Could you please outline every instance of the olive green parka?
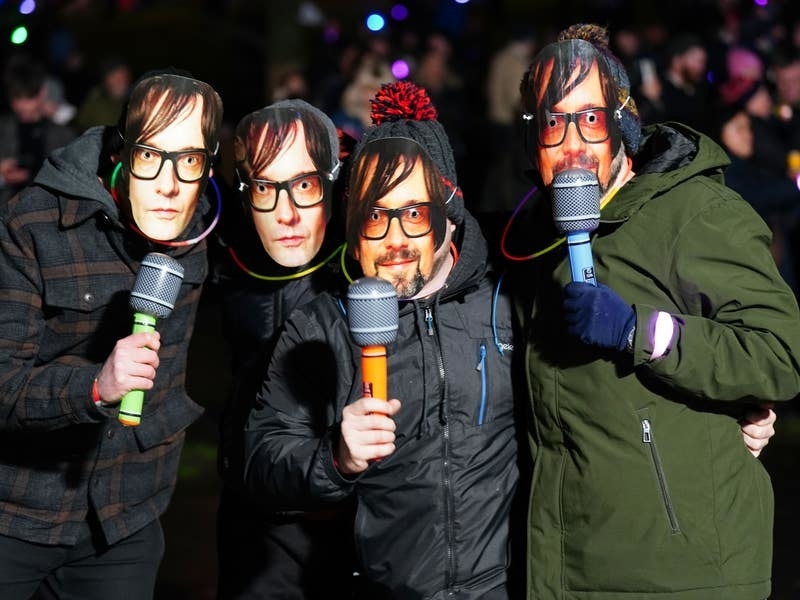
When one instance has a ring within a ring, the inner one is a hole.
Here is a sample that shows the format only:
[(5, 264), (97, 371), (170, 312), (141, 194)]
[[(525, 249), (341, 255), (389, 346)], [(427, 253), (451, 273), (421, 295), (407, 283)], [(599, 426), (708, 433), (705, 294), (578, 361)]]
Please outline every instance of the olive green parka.
[[(529, 512), (528, 600), (756, 600), (769, 596), (772, 555), (773, 497), (769, 476), (759, 460), (746, 449), (738, 422), (749, 404), (788, 400), (800, 393), (800, 316), (794, 295), (781, 278), (769, 250), (770, 231), (749, 204), (722, 183), (728, 157), (712, 140), (684, 126), (671, 123), (648, 128), (633, 166), (635, 174), (602, 209), (600, 226), (591, 236), (597, 279), (615, 291), (636, 310), (636, 328), (633, 353), (587, 346), (566, 334), (562, 309), (562, 289), (571, 277), (564, 244), (523, 265), (517, 277), (518, 316), (524, 320), (531, 415), (528, 438), (535, 462)], [(668, 355), (651, 361), (653, 321), (659, 310), (671, 314), (677, 327)], [(542, 247), (556, 236), (544, 194), (532, 211), (541, 230), (525, 239)]]

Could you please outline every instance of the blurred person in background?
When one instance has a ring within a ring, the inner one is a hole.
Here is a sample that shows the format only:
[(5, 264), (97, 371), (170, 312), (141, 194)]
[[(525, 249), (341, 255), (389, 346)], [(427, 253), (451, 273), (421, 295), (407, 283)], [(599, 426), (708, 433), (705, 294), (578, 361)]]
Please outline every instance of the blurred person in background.
[(513, 35), (495, 52), (490, 61), (486, 84), (487, 116), (489, 131), (489, 145), (484, 154), (487, 167), (483, 189), (471, 208), (480, 222), (489, 243), (490, 252), (494, 252), (498, 246), (499, 234), (498, 216), (504, 216), (513, 209), (531, 186), (523, 174), (525, 169), (521, 120), (522, 110), (519, 83), (531, 60), (536, 44), (535, 36), (530, 30), (518, 27), (512, 29)]
[(29, 183), (48, 155), (75, 138), (75, 130), (64, 124), (57, 123), (50, 119), (47, 83), (48, 74), (43, 64), (29, 54), (13, 54), (6, 63), (3, 75), (3, 86), (11, 111), (0, 116), (0, 203), (4, 202)]
[(662, 86), (655, 54), (646, 44), (639, 27), (628, 24), (617, 27), (614, 31), (612, 39), (612, 48), (629, 73), (631, 88), (637, 99), (637, 103), (642, 123), (651, 123), (659, 119), (664, 110), (662, 98)]
[(99, 70), (100, 75), (99, 82), (89, 89), (85, 98), (79, 106), (74, 125), (80, 132), (93, 126), (114, 124), (127, 100), (131, 89), (133, 77), (132, 71), (128, 63), (120, 57), (108, 57), (101, 62)]
[(77, 112), (77, 108), (66, 100), (64, 93), (64, 86), (55, 76), (47, 76), (45, 83), (45, 104), (44, 111), (48, 118), (57, 124), (70, 126)]
[(371, 125), (371, 106), (370, 101), (383, 84), (396, 81), (389, 62), (390, 42), (383, 36), (378, 35), (370, 38), (357, 59), (357, 63), (350, 73), (350, 78), (344, 86), (336, 107), (330, 114), (334, 124), (350, 138), (358, 140), (365, 129)]
[(709, 123), (709, 112), (710, 88), (707, 78), (708, 54), (702, 39), (694, 34), (682, 33), (671, 38), (664, 51), (664, 67), (661, 73), (661, 112), (653, 115), (653, 121), (675, 121), (683, 123), (698, 131), (707, 130)]
[[(726, 64), (717, 87), (714, 108), (724, 110), (729, 107), (736, 106), (745, 109), (749, 116), (749, 126), (753, 133), (753, 151), (748, 160), (781, 178), (785, 178), (789, 148), (786, 142), (786, 126), (776, 117), (774, 101), (767, 82), (764, 63), (760, 56), (749, 48), (738, 46), (730, 48), (726, 55)], [(712, 124), (719, 125), (718, 114), (713, 109), (710, 114)]]
[(751, 204), (770, 227), (773, 233), (770, 249), (783, 277), (798, 297), (796, 265), (794, 250), (796, 246), (798, 218), (800, 214), (800, 191), (794, 178), (783, 172), (776, 173), (774, 169), (766, 169), (756, 160), (755, 137), (752, 125), (753, 119), (747, 109), (747, 99), (737, 101), (721, 102), (716, 106), (715, 117), (710, 132), (728, 154), (732, 163), (725, 169), (725, 183)]
[(778, 57), (774, 62), (772, 66), (775, 88), (776, 113), (779, 119), (784, 125), (786, 129), (786, 143), (790, 150), (800, 151), (800, 51), (794, 54)]

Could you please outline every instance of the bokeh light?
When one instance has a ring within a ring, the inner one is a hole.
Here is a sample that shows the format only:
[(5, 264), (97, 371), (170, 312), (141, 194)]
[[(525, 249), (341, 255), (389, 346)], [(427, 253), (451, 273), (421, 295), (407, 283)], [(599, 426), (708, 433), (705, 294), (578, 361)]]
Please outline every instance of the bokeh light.
[(397, 79), (403, 79), (407, 78), (410, 72), (410, 67), (406, 60), (398, 59), (391, 64), (391, 69), (393, 76)]
[(28, 29), (24, 26), (19, 26), (12, 31), (10, 38), (11, 43), (16, 45), (23, 44), (27, 40), (28, 36)]
[(390, 11), (391, 17), (397, 21), (403, 21), (409, 16), (409, 12), (406, 6), (402, 4), (395, 4)]
[(366, 25), (369, 30), (375, 32), (381, 31), (385, 26), (386, 22), (384, 17), (378, 13), (373, 13), (368, 15), (366, 21)]
[(34, 12), (36, 8), (36, 4), (35, 0), (24, 0), (20, 3), (19, 10), (20, 14), (28, 15)]

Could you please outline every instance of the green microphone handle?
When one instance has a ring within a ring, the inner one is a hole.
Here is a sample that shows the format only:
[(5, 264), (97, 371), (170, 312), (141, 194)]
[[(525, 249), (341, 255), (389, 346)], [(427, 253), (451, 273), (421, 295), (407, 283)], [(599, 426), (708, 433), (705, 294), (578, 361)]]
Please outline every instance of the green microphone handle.
[[(119, 411), (118, 418), (119, 422), (126, 426), (136, 426), (140, 425), (144, 395), (143, 390), (132, 390), (124, 395), (119, 405)], [(132, 333), (147, 332), (151, 332), (155, 331), (156, 319), (154, 316), (136, 312), (134, 315), (134, 322)]]

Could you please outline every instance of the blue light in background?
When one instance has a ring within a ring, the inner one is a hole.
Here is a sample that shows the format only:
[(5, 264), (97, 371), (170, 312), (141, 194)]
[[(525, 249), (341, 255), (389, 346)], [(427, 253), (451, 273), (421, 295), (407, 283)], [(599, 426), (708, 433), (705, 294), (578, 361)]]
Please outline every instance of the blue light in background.
[(26, 15), (33, 13), (36, 8), (36, 4), (35, 0), (24, 0), (20, 3), (19, 10), (20, 13)]
[(371, 31), (377, 32), (382, 30), (385, 26), (386, 22), (384, 17), (377, 13), (373, 13), (367, 16), (366, 23), (367, 28)]
[(409, 12), (405, 5), (401, 4), (395, 4), (392, 8), (390, 13), (393, 19), (397, 21), (401, 21), (405, 20), (408, 16)]

